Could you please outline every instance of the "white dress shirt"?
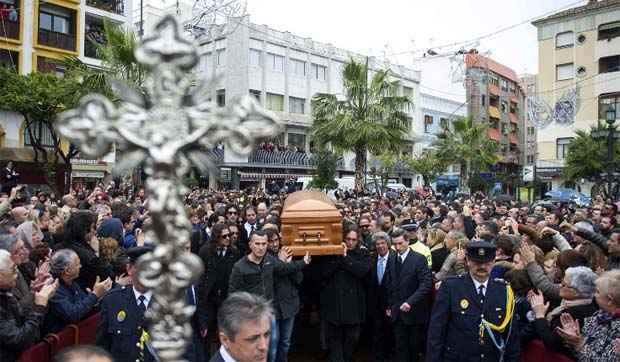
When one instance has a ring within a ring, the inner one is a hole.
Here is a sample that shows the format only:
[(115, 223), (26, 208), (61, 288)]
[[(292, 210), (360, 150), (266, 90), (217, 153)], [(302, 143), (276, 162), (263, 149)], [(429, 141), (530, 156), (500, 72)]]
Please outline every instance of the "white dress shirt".
[(222, 345), (219, 350), (220, 354), (225, 362), (236, 362), (236, 361), (227, 351), (223, 345)]
[[(401, 261), (404, 262), (410, 251), (410, 250), (408, 247), (405, 252), (401, 254), (396, 253), (399, 255), (396, 257), (400, 258)], [(398, 263), (398, 260), (397, 261)]]
[(488, 283), (488, 279), (483, 283), (481, 283), (475, 279), (473, 277), (472, 279), (473, 281), (475, 286), (476, 292), (477, 295), (478, 293), (481, 285), (484, 286), (483, 291), (483, 295), (486, 296), (487, 289)]
[(145, 298), (144, 302), (147, 308), (150, 304), (150, 302), (152, 295), (152, 291), (148, 291), (145, 293), (141, 293), (134, 288), (136, 287), (133, 287), (132, 286), (136, 301), (137, 306), (138, 305), (140, 305), (140, 302), (139, 297), (143, 294)]

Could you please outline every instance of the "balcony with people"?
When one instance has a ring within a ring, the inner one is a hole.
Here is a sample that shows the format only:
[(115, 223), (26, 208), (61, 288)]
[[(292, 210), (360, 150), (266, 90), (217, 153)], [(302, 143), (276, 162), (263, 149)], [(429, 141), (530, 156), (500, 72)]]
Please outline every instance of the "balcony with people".
[(5, 38), (19, 40), (20, 30), (20, 6), (18, 0), (0, 0), (0, 38)]
[(125, 16), (125, 10), (124, 5), (125, 5), (123, 0), (87, 0), (86, 3), (88, 6), (96, 8), (102, 10), (120, 15)]
[(103, 22), (98, 18), (90, 16), (86, 16), (85, 32), (84, 43), (84, 55), (87, 57), (99, 59), (102, 57), (98, 53), (98, 46), (105, 46), (107, 43)]

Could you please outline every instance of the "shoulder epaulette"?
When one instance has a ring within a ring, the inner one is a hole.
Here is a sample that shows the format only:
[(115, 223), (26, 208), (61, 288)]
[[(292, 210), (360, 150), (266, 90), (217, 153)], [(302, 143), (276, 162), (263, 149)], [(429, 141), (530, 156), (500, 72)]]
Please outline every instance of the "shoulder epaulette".
[(501, 278), (494, 278), (494, 281), (500, 283), (507, 285), (511, 284), (507, 281)]

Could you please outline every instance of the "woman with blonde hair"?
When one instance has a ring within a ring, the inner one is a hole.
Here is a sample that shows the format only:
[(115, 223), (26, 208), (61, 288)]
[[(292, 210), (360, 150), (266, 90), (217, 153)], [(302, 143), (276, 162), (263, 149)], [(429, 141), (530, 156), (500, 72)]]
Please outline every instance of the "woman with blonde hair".
[(445, 246), (444, 242), (446, 237), (446, 233), (441, 229), (437, 228), (433, 228), (428, 232), (427, 239), (427, 246), (430, 248), (432, 261), (432, 271), (436, 273), (441, 269), (441, 267), (448, 256), (449, 252)]

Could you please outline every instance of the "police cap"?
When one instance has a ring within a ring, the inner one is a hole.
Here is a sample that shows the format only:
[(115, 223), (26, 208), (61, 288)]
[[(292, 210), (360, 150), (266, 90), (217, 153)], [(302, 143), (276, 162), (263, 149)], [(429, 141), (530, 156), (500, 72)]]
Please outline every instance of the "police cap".
[(130, 259), (130, 263), (133, 264), (143, 255), (154, 250), (155, 249), (151, 246), (136, 246), (138, 247), (134, 247), (127, 249), (126, 254), (129, 258)]
[(480, 240), (476, 240), (469, 243), (467, 247), (467, 258), (473, 261), (484, 263), (489, 262), (494, 260), (495, 258), (496, 247), (488, 241)]

